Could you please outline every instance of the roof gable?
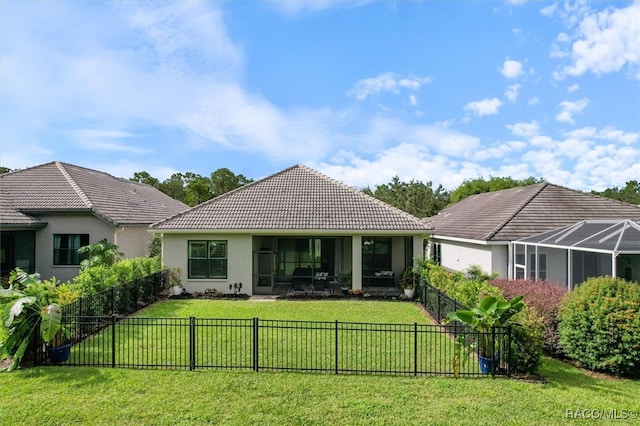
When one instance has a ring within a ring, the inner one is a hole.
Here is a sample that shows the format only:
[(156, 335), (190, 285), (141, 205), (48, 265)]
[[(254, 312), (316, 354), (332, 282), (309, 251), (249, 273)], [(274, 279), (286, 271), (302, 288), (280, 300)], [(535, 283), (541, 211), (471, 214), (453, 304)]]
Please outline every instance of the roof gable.
[(0, 175), (0, 189), (3, 194), (0, 218), (0, 223), (6, 224), (13, 220), (11, 216), (49, 212), (84, 212), (93, 214), (115, 225), (149, 224), (188, 209), (186, 205), (170, 197), (151, 186), (120, 179), (103, 172), (59, 162), (52, 162), (30, 168)]
[(395, 208), (305, 166), (297, 165), (217, 197), (176, 216), (155, 224), (151, 227), (161, 230), (266, 230), (426, 230), (427, 228), (414, 216)]
[(589, 219), (625, 219), (640, 220), (640, 208), (629, 204), (548, 183), (542, 183), (476, 195), (467, 198), (443, 210), (436, 216), (429, 218), (433, 223), (436, 235), (487, 241), (511, 241)]

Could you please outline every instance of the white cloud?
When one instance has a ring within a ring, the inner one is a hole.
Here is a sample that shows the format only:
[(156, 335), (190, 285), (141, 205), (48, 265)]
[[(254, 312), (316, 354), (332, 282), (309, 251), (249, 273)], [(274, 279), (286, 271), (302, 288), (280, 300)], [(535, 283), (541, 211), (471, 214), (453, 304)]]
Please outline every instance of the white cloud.
[(363, 100), (372, 95), (382, 92), (390, 92), (396, 94), (400, 93), (400, 89), (405, 89), (413, 91), (418, 91), (422, 86), (431, 82), (433, 80), (429, 77), (419, 77), (415, 76), (401, 77), (392, 72), (387, 72), (372, 78), (360, 79), (348, 93), (349, 96), (353, 96), (360, 100)]
[(507, 125), (506, 127), (510, 130), (513, 135), (523, 137), (530, 138), (539, 134), (539, 124), (534, 120), (530, 122), (520, 122), (513, 125)]
[(409, 97), (409, 101), (410, 105), (415, 106), (419, 105), (418, 104), (417, 99), (415, 95), (411, 94)]
[(505, 98), (507, 98), (510, 102), (515, 103), (518, 97), (521, 86), (520, 84), (514, 84), (507, 87), (504, 94)]
[(523, 72), (521, 63), (517, 61), (509, 59), (506, 59), (501, 68), (498, 68), (499, 72), (507, 79), (512, 79), (516, 78), (522, 74)]
[(545, 16), (550, 17), (552, 17), (555, 13), (558, 6), (558, 4), (556, 3), (552, 3), (554, 4), (545, 7), (540, 10), (540, 13)]
[[(625, 66), (635, 67), (636, 71), (640, 64), (640, 2), (635, 1), (627, 7), (618, 9), (609, 7), (599, 12), (581, 10), (582, 15), (572, 15), (578, 17), (579, 23), (574, 34), (570, 37), (571, 45), (566, 49), (556, 45), (552, 51), (552, 56), (559, 57), (567, 54), (572, 62), (554, 73), (554, 78), (559, 80), (569, 76), (579, 76), (589, 72), (599, 75), (619, 71)], [(570, 42), (565, 36), (562, 41)], [(639, 77), (634, 72), (634, 78)]]
[(572, 124), (575, 124), (573, 117), (576, 114), (581, 112), (587, 106), (589, 102), (587, 98), (582, 99), (574, 102), (566, 101), (561, 102), (559, 106), (560, 110), (556, 116), (556, 120), (560, 122), (564, 122)]
[(579, 84), (576, 83), (568, 87), (567, 88), (568, 93), (572, 93), (578, 90), (579, 90), (580, 87)]
[(468, 103), (464, 108), (464, 109), (473, 113), (478, 116), (491, 115), (498, 114), (500, 106), (502, 105), (502, 101), (496, 98), (486, 98), (479, 101), (473, 101)]
[(540, 101), (538, 97), (533, 97), (529, 99), (527, 103), (528, 103), (529, 106), (532, 106), (538, 104)]

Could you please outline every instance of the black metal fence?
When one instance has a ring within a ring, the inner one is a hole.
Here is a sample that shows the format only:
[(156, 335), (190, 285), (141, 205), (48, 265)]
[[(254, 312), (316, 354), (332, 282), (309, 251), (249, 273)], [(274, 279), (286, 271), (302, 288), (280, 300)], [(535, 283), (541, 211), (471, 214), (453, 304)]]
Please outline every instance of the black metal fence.
[(421, 278), (420, 285), (420, 290), (417, 295), (418, 300), (437, 322), (441, 322), (445, 320), (448, 312), (460, 310), (468, 310), (469, 308), (434, 287), (427, 281), (423, 278)]
[[(101, 292), (83, 297), (62, 307), (62, 311), (64, 324), (70, 331), (69, 343), (73, 343), (81, 341), (87, 337), (101, 331), (105, 327), (93, 322), (82, 321), (80, 318), (94, 316), (110, 316), (114, 317), (130, 315), (138, 310), (155, 302), (160, 298), (160, 294), (169, 287), (168, 271), (164, 270), (123, 284), (115, 286)], [(43, 341), (39, 340), (32, 348), (32, 358), (36, 364), (44, 363), (50, 358)]]
[(95, 334), (76, 343), (71, 349), (70, 358), (64, 365), (114, 367), (176, 369), (238, 369), (260, 371), (307, 371), (340, 374), (449, 375), (471, 376), (494, 375), (510, 375), (508, 366), (510, 334), (509, 328), (497, 328), (490, 333), (475, 333), (467, 336), (468, 341), (490, 341), (496, 364), (483, 372), (475, 352), (465, 355), (457, 350), (456, 342), (450, 337), (461, 334), (459, 325), (394, 324), (337, 322), (264, 320), (257, 319), (156, 318), (103, 316), (68, 318), (67, 325), (75, 336), (82, 336), (91, 331)]
[(62, 307), (63, 317), (96, 316), (123, 315), (129, 315), (157, 301), (163, 291), (169, 288), (168, 271), (165, 270), (125, 283), (109, 288), (101, 292), (91, 295), (83, 297), (69, 304)]

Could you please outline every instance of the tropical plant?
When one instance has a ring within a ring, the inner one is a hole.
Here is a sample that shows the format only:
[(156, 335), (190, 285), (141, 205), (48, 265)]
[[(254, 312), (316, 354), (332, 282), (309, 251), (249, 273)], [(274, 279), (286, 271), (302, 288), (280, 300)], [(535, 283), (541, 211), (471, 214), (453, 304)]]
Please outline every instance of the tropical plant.
[(400, 288), (405, 289), (414, 289), (416, 286), (416, 282), (417, 278), (412, 268), (407, 268), (401, 275), (399, 280), (399, 284)]
[[(13, 359), (7, 370), (13, 370), (18, 366), (29, 349), (36, 347), (38, 337), (53, 346), (60, 344), (63, 336), (68, 337), (69, 333), (62, 325), (62, 311), (58, 303), (48, 303), (46, 291), (41, 291), (43, 286), (39, 274), (28, 274), (18, 268), (10, 273), (9, 289), (0, 289), (0, 300), (4, 306), (4, 325), (7, 331), (6, 336), (0, 343), (0, 355), (5, 355)], [(39, 294), (40, 296), (29, 295), (29, 293)], [(25, 287), (21, 290), (14, 287)]]
[(458, 335), (455, 340), (454, 345), (454, 353), (452, 361), (452, 367), (455, 377), (458, 378), (459, 376), (461, 366), (466, 366), (471, 356), (475, 349), (475, 344), (467, 341), (467, 336), (463, 335)]
[(103, 265), (109, 266), (114, 264), (124, 257), (124, 253), (120, 252), (117, 244), (109, 243), (106, 238), (94, 244), (81, 247), (77, 250), (79, 254), (86, 257), (80, 264), (80, 271), (94, 266)]
[(336, 275), (336, 281), (340, 284), (342, 289), (347, 289), (351, 287), (352, 275), (351, 271), (345, 271)]
[(487, 296), (482, 300), (478, 306), (470, 310), (460, 310), (448, 313), (444, 324), (454, 321), (458, 321), (469, 326), (480, 333), (478, 341), (478, 348), (480, 356), (492, 357), (496, 347), (492, 331), (493, 328), (507, 325), (511, 323), (511, 318), (525, 307), (522, 301), (523, 296), (519, 296), (509, 301), (501, 301), (497, 298), (493, 296)]

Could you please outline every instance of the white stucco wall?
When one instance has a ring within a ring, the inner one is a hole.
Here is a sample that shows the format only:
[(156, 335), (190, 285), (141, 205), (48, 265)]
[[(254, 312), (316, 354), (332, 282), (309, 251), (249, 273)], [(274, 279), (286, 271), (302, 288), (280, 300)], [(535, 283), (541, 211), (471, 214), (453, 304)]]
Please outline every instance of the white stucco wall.
[(77, 275), (79, 266), (53, 265), (53, 252), (54, 248), (53, 237), (54, 234), (89, 234), (89, 245), (106, 238), (109, 242), (113, 242), (113, 227), (92, 215), (64, 215), (48, 216), (44, 215), (40, 218), (49, 223), (46, 227), (36, 232), (36, 261), (35, 270), (40, 273), (43, 279), (49, 279), (54, 276), (61, 281), (69, 281)]
[(448, 269), (456, 271), (463, 271), (473, 265), (478, 265), (485, 271), (492, 271), (493, 266), (492, 259), (492, 247), (485, 245), (478, 245), (462, 242), (455, 242), (443, 240), (435, 242), (440, 242), (441, 246), (441, 262), (442, 266)]
[(493, 273), (498, 273), (498, 277), (503, 278), (508, 278), (509, 249), (508, 251), (509, 245), (505, 244), (503, 245), (491, 245), (491, 257), (492, 267), (485, 271)]
[[(235, 283), (243, 283), (241, 292), (252, 295), (252, 273), (253, 251), (251, 235), (236, 235), (199, 233), (197, 234), (163, 234), (162, 255), (164, 264), (170, 268), (180, 268), (182, 283), (188, 292), (203, 292), (208, 289), (214, 288), (223, 293), (232, 293), (228, 285)], [(188, 240), (227, 240), (227, 279), (188, 279)]]

